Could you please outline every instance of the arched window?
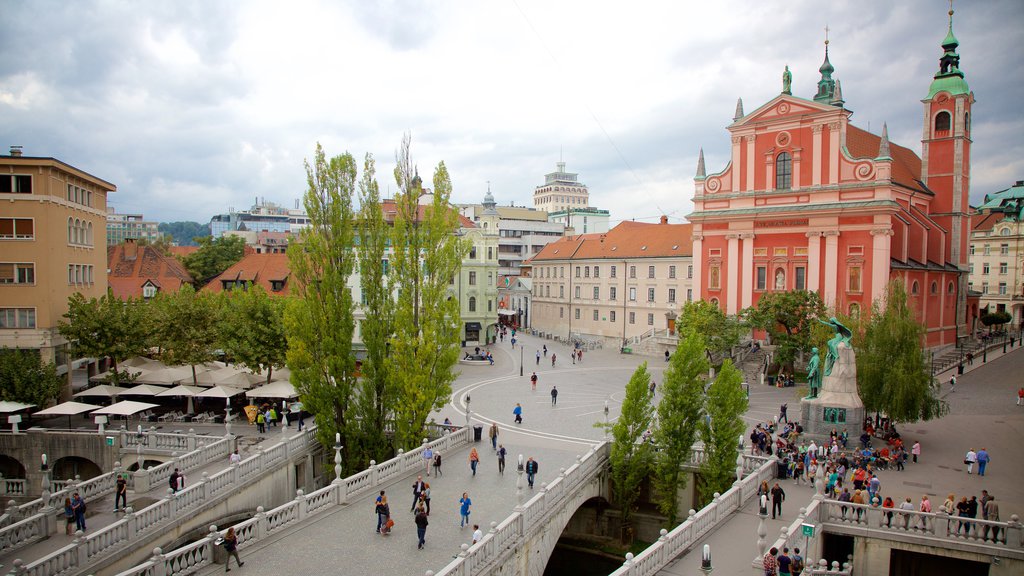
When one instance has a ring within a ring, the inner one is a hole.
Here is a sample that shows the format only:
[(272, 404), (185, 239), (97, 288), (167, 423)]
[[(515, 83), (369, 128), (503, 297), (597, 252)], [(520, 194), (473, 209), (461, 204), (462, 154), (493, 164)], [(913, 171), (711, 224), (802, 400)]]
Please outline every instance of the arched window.
[(937, 295), (938, 293), (938, 287), (937, 282), (933, 281), (931, 284), (930, 291), (932, 295)]
[(1000, 230), (1000, 236), (1009, 236), (1010, 234), (1010, 229), (1008, 228), (1004, 228)]
[(74, 226), (74, 244), (82, 244), (81, 237), (81, 224), (80, 220), (76, 219)]
[(776, 158), (776, 189), (787, 190), (791, 188), (791, 177), (792, 173), (791, 158), (788, 152), (781, 152)]
[(469, 305), (468, 303), (469, 311), (470, 312), (475, 312), (476, 310), (476, 298), (471, 296), (469, 299)]
[(93, 244), (93, 226), (92, 221), (88, 223), (86, 244), (92, 246)]
[(947, 293), (950, 295), (953, 295), (955, 291), (955, 287), (953, 282), (949, 282), (947, 289)]
[(712, 298), (710, 302), (713, 305), (717, 308), (719, 308), (720, 307), (718, 298)]
[(937, 114), (935, 118), (935, 131), (938, 132), (945, 131), (949, 131), (951, 126), (951, 115), (946, 111), (942, 111)]
[(68, 243), (74, 243), (74, 238), (73, 234), (74, 228), (73, 229), (74, 224), (73, 219), (69, 217), (67, 227), (67, 239)]
[(969, 133), (970, 129), (970, 115), (969, 113), (965, 113), (964, 118), (964, 128), (966, 133)]
[(912, 285), (911, 291), (912, 295), (917, 295), (919, 292), (919, 283), (915, 280)]

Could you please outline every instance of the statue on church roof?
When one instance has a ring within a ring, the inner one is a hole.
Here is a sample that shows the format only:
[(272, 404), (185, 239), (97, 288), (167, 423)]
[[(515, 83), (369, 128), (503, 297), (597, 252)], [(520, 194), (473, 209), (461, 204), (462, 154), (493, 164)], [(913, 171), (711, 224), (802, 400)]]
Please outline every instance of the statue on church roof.
[(787, 64), (782, 76), (783, 83), (783, 87), (782, 94), (791, 95), (792, 75)]

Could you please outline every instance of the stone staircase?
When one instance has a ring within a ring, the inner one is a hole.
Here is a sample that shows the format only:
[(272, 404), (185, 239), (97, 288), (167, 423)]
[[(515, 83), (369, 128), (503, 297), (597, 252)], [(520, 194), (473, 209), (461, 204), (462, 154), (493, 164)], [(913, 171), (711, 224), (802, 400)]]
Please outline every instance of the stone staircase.
[(760, 383), (759, 375), (762, 374), (765, 359), (769, 352), (763, 346), (760, 350), (748, 354), (740, 366), (740, 368), (743, 374), (744, 382), (753, 385)]

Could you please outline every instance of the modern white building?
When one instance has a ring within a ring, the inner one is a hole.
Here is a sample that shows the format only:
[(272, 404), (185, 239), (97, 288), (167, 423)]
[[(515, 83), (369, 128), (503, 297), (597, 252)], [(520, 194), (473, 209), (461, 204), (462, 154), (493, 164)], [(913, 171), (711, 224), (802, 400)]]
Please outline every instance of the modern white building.
[(464, 204), (459, 206), (460, 213), (468, 219), (479, 224), (483, 213), (491, 206), (498, 214), (498, 276), (519, 276), (521, 263), (537, 254), (548, 244), (564, 235), (565, 227), (557, 222), (549, 222), (547, 213), (532, 208), (513, 206), (497, 206), (492, 195), (489, 190), (482, 204)]
[(106, 216), (107, 245), (118, 245), (129, 239), (138, 240), (145, 240), (149, 242), (154, 242), (160, 238), (157, 221), (146, 221), (143, 214), (127, 214), (117, 213), (113, 206), (108, 206)]
[(272, 202), (258, 201), (247, 211), (235, 211), (230, 208), (228, 213), (216, 215), (210, 221), (211, 234), (214, 239), (221, 237), (227, 231), (279, 232), (288, 232), (295, 234), (309, 225), (309, 219), (297, 200), (295, 209), (285, 208)]
[(569, 234), (607, 233), (609, 229), (610, 211), (589, 207), (583, 208), (572, 208), (549, 213), (548, 218), (550, 222), (563, 226)]

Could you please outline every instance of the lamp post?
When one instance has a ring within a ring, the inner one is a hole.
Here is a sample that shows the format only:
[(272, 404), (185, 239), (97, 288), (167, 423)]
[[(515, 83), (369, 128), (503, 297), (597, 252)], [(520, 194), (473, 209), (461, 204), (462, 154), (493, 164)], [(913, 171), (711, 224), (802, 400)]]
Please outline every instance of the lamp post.
[(524, 463), (524, 459), (522, 454), (518, 455), (517, 473), (516, 488), (517, 500), (521, 502), (522, 492), (522, 480), (523, 474), (525, 470)]
[(231, 413), (230, 398), (226, 398), (225, 401), (226, 406), (225, 409), (225, 423), (226, 437), (231, 437)]
[(47, 456), (44, 452), (41, 456), (41, 470), (43, 477), (41, 483), (41, 497), (44, 507), (49, 507), (50, 489), (50, 476)]
[(520, 373), (521, 378), (524, 374), (524, 369), (523, 365), (524, 361), (523, 348), (522, 345), (520, 348), (521, 352)]
[(609, 411), (610, 413), (609, 405), (609, 401), (605, 400), (604, 406), (604, 410), (605, 426), (604, 425), (605, 439), (607, 440), (609, 432)]
[(711, 558), (711, 553), (709, 545), (705, 544), (702, 551), (701, 570), (704, 574), (710, 574), (713, 572), (713, 568)]
[(470, 404), (471, 398), (469, 394), (465, 395), (466, 414), (465, 412), (466, 424), (467, 428), (469, 427), (471, 418), (471, 413)]
[(142, 425), (139, 423), (137, 430), (136, 439), (137, 437), (137, 470), (143, 470), (143, 462), (142, 449), (144, 438), (145, 438)]
[(342, 464), (342, 460), (341, 451), (343, 447), (341, 444), (341, 437), (340, 432), (336, 434), (334, 448), (335, 452), (335, 456), (334, 460), (335, 464), (334, 470), (336, 475), (335, 482), (339, 483), (341, 482)]

